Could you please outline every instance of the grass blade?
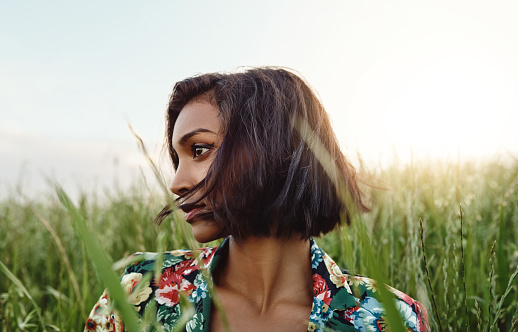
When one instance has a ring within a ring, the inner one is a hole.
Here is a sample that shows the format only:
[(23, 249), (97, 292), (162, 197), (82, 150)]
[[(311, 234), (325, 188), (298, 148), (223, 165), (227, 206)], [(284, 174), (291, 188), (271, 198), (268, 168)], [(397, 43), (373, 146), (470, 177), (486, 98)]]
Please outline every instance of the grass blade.
[(464, 293), (464, 302), (467, 328), (468, 332), (470, 330), (470, 326), (468, 310), (467, 301), (467, 297), (468, 297), (466, 289), (466, 275), (465, 260), (464, 255), (463, 234), (463, 215), (462, 204), (459, 205), (460, 211), (460, 234), (461, 256), (461, 262), (462, 266), (461, 268), (462, 274), (462, 278)]
[(508, 282), (508, 284), (504, 294), (501, 298), (498, 304), (497, 311), (494, 318), (492, 325), (496, 326), (499, 316), (500, 316), (502, 307), (506, 298), (510, 292), (513, 286), (513, 282), (516, 277), (517, 277), (518, 273), (518, 266), (517, 266), (514, 272), (511, 276)]
[(71, 217), (74, 228), (77, 234), (84, 243), (88, 254), (99, 275), (104, 282), (109, 291), (111, 300), (123, 318), (125, 329), (131, 332), (139, 332), (135, 310), (126, 302), (126, 295), (120, 284), (119, 278), (111, 268), (112, 264), (103, 249), (96, 237), (94, 237), (87, 227), (82, 216), (66, 194), (60, 187), (56, 186), (55, 189), (60, 201), (69, 213)]
[(71, 265), (70, 261), (67, 256), (65, 248), (62, 242), (56, 232), (47, 220), (33, 208), (33, 212), (36, 217), (44, 226), (48, 230), (57, 246), (61, 256), (64, 262), (68, 272), (69, 277), (73, 287), (74, 292), (77, 298), (81, 308), (81, 312), (84, 319), (86, 319), (87, 315), (86, 310), (84, 304), (83, 298), (79, 289), (79, 285), (76, 277)]
[(21, 281), (0, 261), (0, 271), (2, 271), (7, 277), (9, 279), (15, 284), (30, 301), (33, 305), (36, 311), (36, 313), (41, 324), (43, 331), (47, 331), (45, 324), (41, 315), (40, 308), (36, 303)]
[(434, 294), (434, 291), (431, 282), (430, 275), (426, 258), (425, 250), (423, 225), (422, 219), (419, 220), (420, 224), (420, 232), (422, 248), (424, 264), (428, 282), (428, 286), (429, 285), (432, 298), (432, 302), (434, 309), (434, 313), (436, 317), (438, 326), (439, 326), (439, 331), (442, 331), (441, 320), (438, 315), (439, 311), (438, 311)]

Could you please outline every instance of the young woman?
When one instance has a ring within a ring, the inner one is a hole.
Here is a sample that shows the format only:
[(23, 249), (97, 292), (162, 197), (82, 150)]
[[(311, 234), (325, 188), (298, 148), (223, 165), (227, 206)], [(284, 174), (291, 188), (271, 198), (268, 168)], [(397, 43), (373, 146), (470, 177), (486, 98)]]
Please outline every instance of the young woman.
[[(195, 309), (184, 328), (188, 331), (223, 331), (227, 325), (234, 331), (322, 331), (326, 329), (341, 331), (377, 331), (385, 328), (382, 305), (374, 298), (375, 284), (371, 279), (347, 274), (311, 238), (331, 231), (343, 220), (349, 224), (353, 211), (366, 211), (356, 180), (355, 170), (341, 152), (324, 108), (315, 94), (301, 77), (288, 70), (275, 68), (257, 68), (234, 74), (212, 73), (189, 78), (176, 84), (170, 100), (167, 117), (167, 144), (176, 173), (170, 190), (178, 196), (178, 205), (185, 213), (185, 221), (191, 225), (195, 239), (203, 243), (225, 237), (220, 247), (197, 250), (180, 250), (163, 253), (162, 274), (143, 285), (138, 284), (145, 274), (154, 271), (155, 254), (139, 254), (142, 261), (127, 267), (121, 282), (128, 295), (128, 300), (141, 315), (150, 309), (167, 331), (171, 331), (186, 310), (180, 302), (180, 293), (186, 297)], [(409, 331), (428, 331), (425, 310), (418, 302), (394, 289), (395, 301)], [(109, 307), (109, 297), (106, 292), (92, 311), (86, 325), (86, 331), (123, 331), (123, 324), (117, 313), (102, 310)], [(319, 161), (314, 152), (325, 149), (329, 160)], [(213, 285), (214, 295), (209, 290), (209, 285)]]

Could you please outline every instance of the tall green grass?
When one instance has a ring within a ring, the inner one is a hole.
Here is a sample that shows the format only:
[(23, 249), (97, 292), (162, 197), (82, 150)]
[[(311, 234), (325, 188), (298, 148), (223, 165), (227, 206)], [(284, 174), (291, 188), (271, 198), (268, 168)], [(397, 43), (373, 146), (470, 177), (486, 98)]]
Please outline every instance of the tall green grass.
[[(363, 215), (350, 227), (344, 227), (316, 240), (340, 265), (355, 273), (371, 276), (379, 272), (389, 284), (414, 297), (427, 306), (432, 330), (455, 331), (475, 330), (490, 331), (517, 329), (518, 293), (518, 166), (494, 161), (481, 163), (422, 162), (374, 170), (360, 169), (363, 178), (376, 187), (366, 187), (372, 212)], [(85, 194), (72, 206), (61, 193), (60, 199), (50, 187), (48, 196), (35, 200), (15, 194), (0, 203), (0, 331), (82, 331), (85, 319), (93, 305), (109, 282), (96, 262), (76, 226), (84, 224), (90, 238), (99, 242), (98, 246), (105, 258), (105, 264), (109, 264), (138, 251), (153, 251), (196, 246), (185, 223), (173, 213), (158, 227), (152, 221), (166, 201), (160, 194), (151, 194), (142, 183), (137, 182), (129, 191), (106, 191), (102, 194)], [(427, 267), (424, 262), (423, 243), (426, 256)], [(421, 235), (420, 219), (423, 226)]]

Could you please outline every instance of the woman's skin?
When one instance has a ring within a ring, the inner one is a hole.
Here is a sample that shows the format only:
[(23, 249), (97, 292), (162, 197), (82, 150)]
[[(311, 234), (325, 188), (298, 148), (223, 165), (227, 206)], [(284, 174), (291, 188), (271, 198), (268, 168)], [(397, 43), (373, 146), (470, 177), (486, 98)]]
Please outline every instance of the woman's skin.
[[(170, 188), (173, 193), (180, 196), (204, 179), (224, 136), (220, 131), (221, 125), (218, 108), (207, 101), (201, 100), (192, 100), (184, 107), (177, 118), (172, 136), (173, 148), (178, 158), (178, 162), (174, 178)], [(195, 239), (199, 242), (206, 243), (222, 237), (221, 231), (214, 220), (203, 219), (199, 215), (211, 209), (202, 201), (193, 208), (186, 209), (179, 205), (186, 213), (186, 221), (191, 225)], [(189, 203), (194, 201), (201, 195), (198, 193), (182, 203)]]
[[(308, 322), (313, 299), (312, 287), (313, 283), (310, 256), (310, 244), (308, 240), (301, 240), (299, 234), (294, 234), (290, 238), (258, 237), (249, 236), (238, 243), (231, 236), (229, 240), (229, 251), (225, 261), (220, 263), (213, 276), (216, 293), (233, 331), (307, 331)], [(171, 185), (171, 192), (181, 196), (204, 178), (223, 139), (218, 107), (213, 105), (207, 99), (199, 98), (188, 103), (181, 111), (175, 123), (172, 139), (174, 149), (178, 157), (178, 165), (174, 179)], [(201, 213), (211, 210), (202, 200), (195, 208), (190, 207), (185, 209), (187, 222), (192, 226), (193, 234), (197, 241), (204, 243), (220, 238), (225, 235), (214, 220), (200, 217)], [(211, 331), (225, 331), (219, 311), (213, 306), (211, 321)], [(200, 196), (195, 196), (188, 200), (193, 201)]]
[[(289, 239), (285, 239), (270, 237), (249, 237), (238, 244), (230, 237), (228, 260), (216, 272), (214, 278), (217, 294), (222, 304), (230, 325), (234, 331), (307, 331), (308, 323), (313, 299), (312, 288), (313, 284), (310, 257), (310, 246), (308, 240), (302, 240), (297, 236), (293, 236)], [(211, 318), (211, 331), (225, 331), (222, 321), (217, 312), (213, 311)]]

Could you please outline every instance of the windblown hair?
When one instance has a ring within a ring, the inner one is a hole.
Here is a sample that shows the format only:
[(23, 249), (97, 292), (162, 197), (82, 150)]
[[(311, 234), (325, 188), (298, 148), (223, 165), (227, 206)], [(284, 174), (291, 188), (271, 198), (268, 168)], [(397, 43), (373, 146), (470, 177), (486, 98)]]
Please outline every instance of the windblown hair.
[[(316, 95), (301, 77), (285, 69), (267, 67), (250, 69), (243, 72), (229, 74), (213, 73), (192, 77), (176, 83), (170, 99), (167, 116), (167, 133), (166, 142), (174, 165), (177, 161), (172, 145), (172, 137), (175, 123), (184, 106), (195, 98), (203, 98), (219, 108), (224, 137), (206, 177), (197, 185), (181, 195), (178, 200), (184, 201), (198, 191), (202, 194), (194, 203), (205, 200), (211, 208), (213, 217), (224, 231), (239, 240), (249, 235), (282, 237), (298, 233), (307, 238), (331, 231), (343, 219), (349, 225), (353, 211), (368, 211), (362, 200), (362, 193), (358, 187), (355, 170), (342, 153), (340, 149), (324, 108)], [(298, 126), (303, 120), (329, 154), (337, 177), (333, 180), (325, 170), (330, 167), (320, 163)], [(344, 200), (344, 191), (348, 199)]]

